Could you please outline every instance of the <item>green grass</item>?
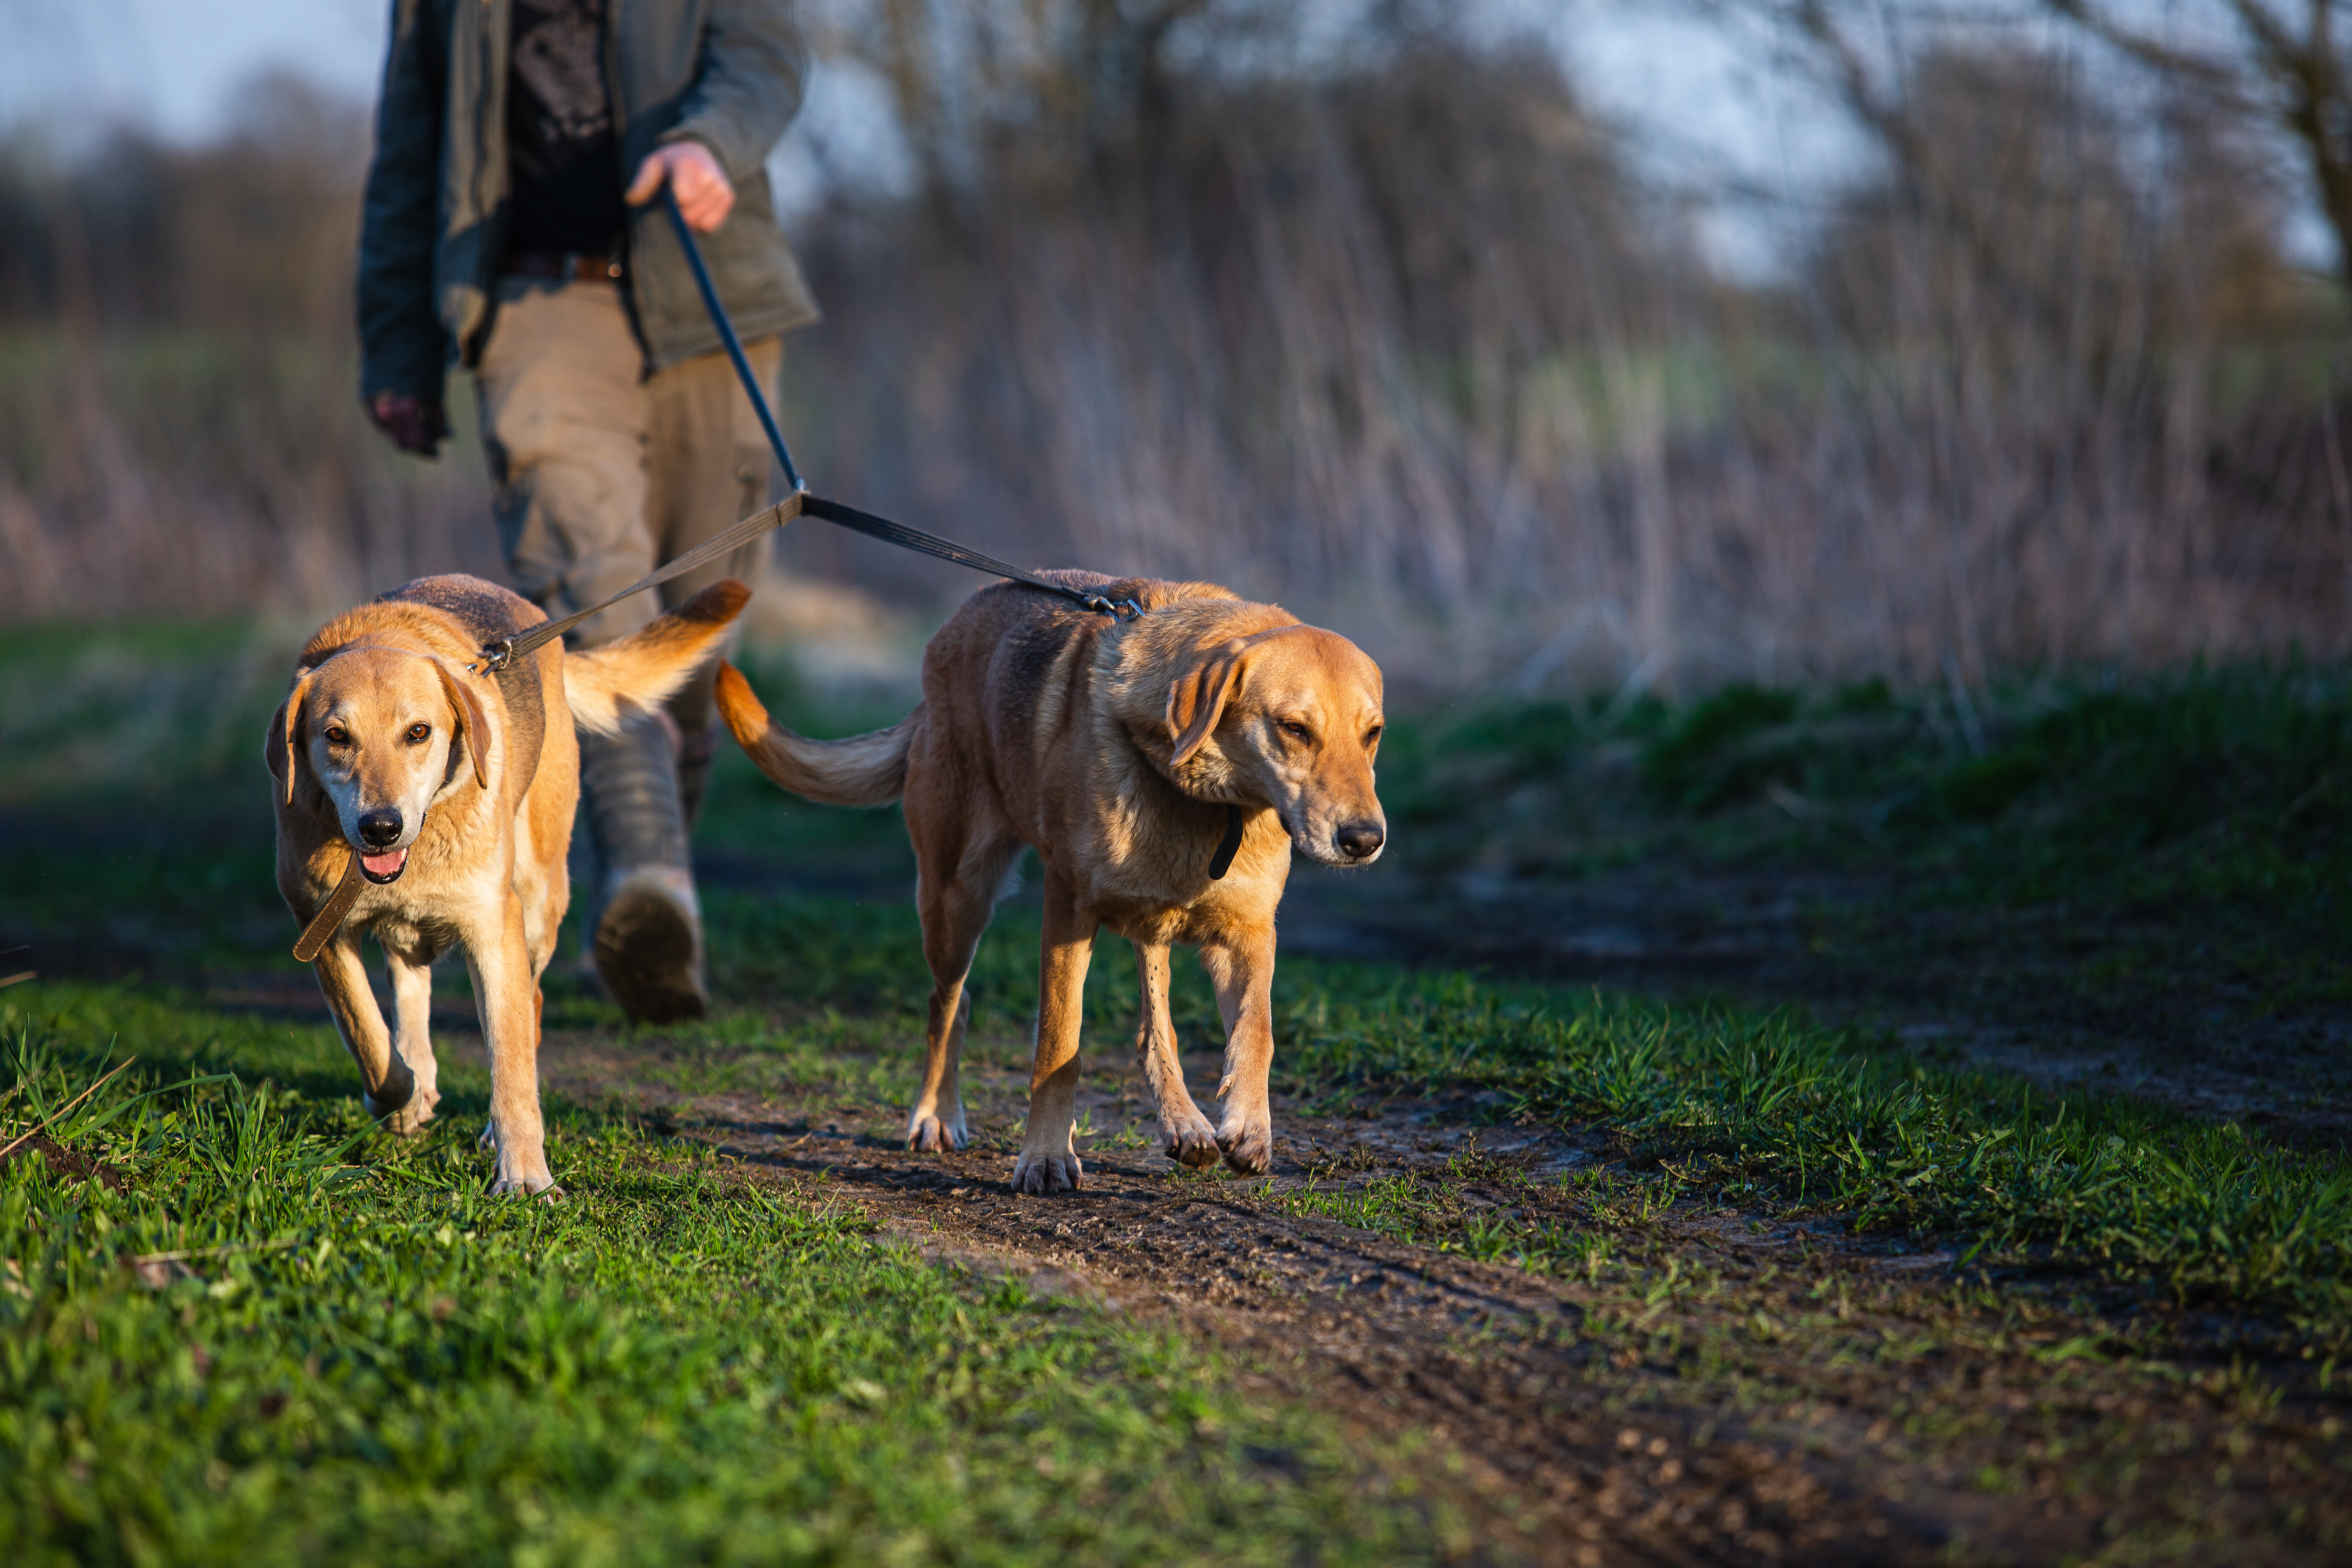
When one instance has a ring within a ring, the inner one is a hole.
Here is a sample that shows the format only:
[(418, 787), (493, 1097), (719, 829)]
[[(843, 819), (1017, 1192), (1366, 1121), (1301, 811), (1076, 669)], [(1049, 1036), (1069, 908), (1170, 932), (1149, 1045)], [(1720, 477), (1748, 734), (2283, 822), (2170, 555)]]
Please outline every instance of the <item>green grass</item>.
[[(1727, 1201), (1839, 1216), (1856, 1229), (1952, 1238), (1983, 1263), (2063, 1268), (2170, 1294), (2292, 1313), (2326, 1337), (2341, 1333), (2352, 1301), (2352, 1192), (2340, 1164), (2118, 1096), (2049, 1095), (1999, 1077), (1942, 1071), (1789, 1015), (1733, 1008), (1678, 1012), (1445, 975), (1318, 965), (1291, 957), (1280, 971), (1277, 1069), (1293, 1095), (1335, 1104), (1367, 1095), (1494, 1093), (1486, 1113), (1604, 1129), (1624, 1152)], [(1395, 816), (1439, 839), (1482, 816), (1481, 803), (1571, 779), (1597, 749), (1633, 747), (1637, 785), (1658, 808), (1704, 832), (1775, 786), (1851, 815), (1845, 849), (1945, 869), (1945, 896), (2024, 899), (2062, 887), (2081, 899), (2280, 902), (2279, 921), (2310, 921), (2352, 868), (2352, 684), (2339, 672), (2289, 668), (2193, 670), (2135, 684), (2024, 685), (1973, 700), (1966, 724), (1950, 692), (1894, 693), (1877, 682), (1816, 695), (1736, 687), (1682, 710), (1645, 701), (1612, 720), (1598, 703), (1489, 708), (1440, 728), (1407, 722), (1382, 781)], [(722, 994), (761, 1003), (708, 1037), (758, 1047), (728, 1070), (772, 1083), (857, 1068), (856, 1092), (884, 1101), (902, 1095), (927, 986), (911, 907), (899, 893), (856, 900), (714, 890), (709, 896), (714, 973)], [(274, 963), (288, 923), (267, 882), (267, 830), (252, 821), (196, 855), (75, 865), (73, 846), (6, 857), (0, 898), (165, 959)], [(106, 632), (78, 644), (54, 634), (17, 634), (0, 658), (55, 678), (7, 700), (109, 754), (168, 720), (221, 738), (257, 731), (276, 693), (225, 674), (264, 665), (254, 637), (169, 628)], [(909, 870), (896, 812), (838, 813), (783, 800), (730, 752), (723, 757), (703, 838), (789, 868), (856, 860), (899, 879)], [(1034, 921), (1017, 903), (1003, 911), (974, 967), (976, 1005), (1007, 1035), (1023, 1030), (1034, 1005)], [(1087, 991), (1095, 1048), (1120, 1051), (1132, 1026), (1133, 969), (1124, 943), (1101, 942)], [(185, 749), (181, 766), (214, 789), (263, 788), (260, 763), (218, 738)], [(1190, 961), (1179, 963), (1173, 1006), (1186, 1036), (1215, 1037), (1213, 1003)], [(618, 1015), (577, 986), (553, 986), (551, 1024), (607, 1026)], [(813, 715), (779, 666), (761, 677), (809, 728), (837, 732), (888, 715)], [(228, 696), (195, 718), (168, 693), (207, 674)], [(339, 1065), (310, 1091), (342, 1093)]]
[(1680, 1015), (1629, 1003), (1479, 984), (1465, 977), (1412, 978), (1326, 972), (1290, 993), (1277, 1018), (1279, 1068), (1294, 1093), (1341, 1103), (1377, 1094), (1498, 1097), (1491, 1115), (1604, 1130), (1623, 1153), (1709, 1199), (1762, 1212), (1832, 1215), (1854, 1231), (1954, 1240), (1976, 1263), (2079, 1272), (2108, 1282), (2157, 1288), (2172, 1300), (2275, 1309), (2331, 1346), (2352, 1342), (2352, 1180), (2336, 1163), (2273, 1146), (2232, 1126), (2200, 1122), (2122, 1096), (2048, 1095), (1996, 1076), (1941, 1073), (1783, 1015), (1727, 1011)]
[[(1937, 1070), (1791, 1015), (1727, 1009), (1690, 1012), (1450, 976), (1292, 960), (1277, 974), (1277, 1082), (1304, 1103), (1336, 1110), (1399, 1096), (1493, 1100), (1461, 1114), (1601, 1131), (1639, 1169), (1662, 1171), (1691, 1193), (1759, 1212), (1832, 1215), (1853, 1231), (1955, 1241), (1978, 1266), (2053, 1270), (2160, 1291), (2167, 1300), (2276, 1310), (2331, 1345), (2352, 1340), (2352, 1179), (2338, 1163), (2119, 1095), (2048, 1094), (2011, 1079)], [(719, 928), (723, 952), (756, 946), (767, 981), (755, 994), (850, 1010), (878, 1045), (919, 1035), (923, 976), (915, 921), (900, 911), (786, 902)], [(1013, 914), (998, 921), (975, 967), (975, 1003), (1003, 1029), (1024, 1023), (1034, 1005), (1034, 924)], [(1099, 942), (1087, 992), (1089, 1037), (1097, 1051), (1121, 1051), (1133, 1027), (1131, 963), (1122, 943)], [(1213, 998), (1191, 964), (1179, 963), (1172, 1005), (1185, 1037), (1214, 1038)], [(908, 1084), (876, 1085), (887, 1099)]]
[[(49, 1131), (121, 1173), (122, 1192), (21, 1156), (0, 1166), (0, 1534), (31, 1560), (679, 1561), (1372, 1560), (1426, 1558), (1457, 1542), (1451, 1515), (1396, 1453), (1232, 1392), (1230, 1368), (1173, 1336), (925, 1261), (814, 1184), (757, 1184), (619, 1108), (551, 1102), (551, 1156), (572, 1196), (560, 1206), (488, 1203), (479, 1069), (448, 1065), (442, 1134), (415, 1145), (370, 1135), (324, 1011), (292, 1023), (204, 998), (226, 976), (289, 977), (292, 927), (272, 889), (260, 731), (283, 680), (274, 633), (141, 628), (0, 637), (0, 930), (147, 969), (142, 984), (49, 979), (0, 994), (0, 1144), (131, 1054), (139, 1063)], [(1284, 959), (1276, 991), (1278, 1086), (1300, 1106), (1329, 1113), (1420, 1098), (1455, 1121), (1544, 1122), (1606, 1153), (1570, 1177), (1478, 1175), (1501, 1202), (1466, 1205), (1467, 1168), (1360, 1179), (1333, 1168), (1265, 1199), (1294, 1213), (1587, 1282), (1652, 1268), (1643, 1234), (1668, 1215), (1728, 1211), (1949, 1247), (2002, 1285), (2087, 1282), (2158, 1309), (2217, 1309), (2318, 1360), (2352, 1352), (2352, 1187), (2340, 1157), (2110, 1096), (2047, 1093), (1999, 1076), (1947, 1071), (1792, 1012), (1654, 1005), (1472, 976)], [(1895, 868), (1915, 897), (1993, 908), (2042, 901), (2325, 932), (2352, 863), (2352, 685), (2341, 671), (2205, 669), (2139, 683), (2024, 683), (1959, 702), (1950, 692), (1729, 690), (1697, 704), (1522, 704), (1397, 727), (1382, 787), (1410, 853), (1563, 877), (1654, 850)], [(782, 800), (727, 753), (703, 841), (763, 874), (853, 874), (859, 894), (712, 888), (706, 898), (720, 1012), (645, 1069), (653, 1088), (829, 1094), (888, 1106), (909, 1092), (927, 984), (896, 813), (829, 813)], [(1035, 999), (1035, 917), (1005, 908), (976, 963), (975, 1055), (1011, 1068)], [(1105, 941), (1088, 984), (1089, 1051), (1124, 1057), (1133, 1025), (1132, 960)], [(618, 1030), (618, 1014), (560, 972), (549, 991), (551, 1028)], [(1187, 1039), (1216, 1038), (1213, 999), (1187, 958), (1171, 1000)], [(1613, 816), (1608, 833), (1544, 837), (1544, 825), (1585, 807)]]
[[(2196, 668), (2126, 680), (2084, 677), (2009, 681), (1973, 695), (1934, 687), (1899, 694), (1877, 680), (1817, 692), (1734, 684), (1680, 707), (1652, 700), (1516, 703), (1479, 708), (1444, 721), (1394, 724), (1383, 758), (1383, 795), (1412, 834), (1400, 847), (1433, 864), (1486, 854), (1526, 871), (1590, 869), (1591, 844), (1566, 849), (1558, 833), (1519, 831), (1558, 811), (1601, 811), (1635, 819), (1634, 838), (1676, 829), (1717, 852), (1790, 851), (1843, 865), (1899, 867), (1942, 898), (2011, 905), (2074, 899), (2095, 905), (2288, 900), (2267, 912), (2290, 919), (2331, 920), (2352, 872), (2352, 671), (2294, 664)], [(1592, 769), (1629, 761), (1636, 792), (1594, 790)]]
[[(1278, 1083), (1304, 1103), (1335, 1110), (1399, 1095), (1465, 1101), (1462, 1115), (1604, 1131), (1621, 1154), (1696, 1194), (1761, 1212), (1833, 1215), (1854, 1231), (1955, 1241), (1979, 1266), (2054, 1270), (2160, 1291), (2167, 1299), (2276, 1310), (2329, 1344), (2352, 1339), (2352, 1179), (2338, 1163), (2119, 1095), (2049, 1094), (2001, 1076), (1941, 1071), (1789, 1014), (1730, 1008), (1682, 1011), (1536, 986), (1287, 958), (1276, 976)], [(905, 908), (769, 899), (714, 910), (714, 950), (730, 988), (775, 1002), (833, 1010), (835, 1038), (873, 1049), (919, 1037), (926, 988), (916, 921)], [(1003, 1032), (1022, 1028), (1034, 1012), (1036, 924), (1020, 910), (1006, 910), (986, 939), (974, 968), (974, 1005)], [(1094, 1050), (1123, 1051), (1134, 1026), (1132, 963), (1124, 942), (1098, 942), (1087, 994)], [(1194, 963), (1180, 958), (1171, 1000), (1181, 1036), (1215, 1039), (1213, 999)], [(887, 1098), (912, 1082), (875, 1086)]]
[[(406, 1144), (370, 1134), (331, 1035), (105, 989), (68, 988), (0, 1011), (14, 1124), (49, 1114), (91, 1083), (109, 1045), (140, 1062), (50, 1127), (50, 1136), (121, 1173), (122, 1192), (23, 1157), (0, 1167), (0, 1532), (23, 1562), (664, 1562), (1393, 1561), (1438, 1552), (1444, 1511), (1353, 1456), (1301, 1413), (1246, 1405), (1216, 1362), (1175, 1336), (928, 1262), (814, 1187), (760, 1185), (630, 1124), (556, 1105), (551, 1131), (571, 1196), (559, 1205), (486, 1200), (470, 1138)], [(479, 1116), (481, 1075), (457, 1070), (447, 1111)]]

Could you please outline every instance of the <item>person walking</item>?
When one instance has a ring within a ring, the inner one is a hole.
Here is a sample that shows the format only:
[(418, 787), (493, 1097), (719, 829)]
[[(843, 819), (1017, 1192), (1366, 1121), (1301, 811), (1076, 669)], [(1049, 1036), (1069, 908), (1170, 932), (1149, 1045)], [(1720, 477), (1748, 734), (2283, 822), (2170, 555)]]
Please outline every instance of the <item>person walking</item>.
[[(773, 388), (785, 333), (818, 312), (775, 220), (763, 163), (801, 103), (807, 58), (785, 0), (394, 0), (357, 268), (363, 401), (373, 420), (403, 449), (431, 458), (448, 432), (442, 394), (452, 363), (472, 372), (499, 540), (518, 589), (557, 618), (597, 602), (766, 505), (770, 458), (761, 430), (704, 310), (681, 247), (652, 201), (667, 184), (694, 230), (759, 377)], [(665, 1022), (700, 1016), (706, 1008), (703, 938), (688, 845), (715, 745), (712, 667), (659, 711), (633, 716), (618, 737), (580, 737), (583, 814), (595, 868), (585, 931), (598, 974), (633, 1021)], [(765, 541), (600, 612), (569, 636), (583, 648), (620, 637), (722, 576), (753, 579)]]

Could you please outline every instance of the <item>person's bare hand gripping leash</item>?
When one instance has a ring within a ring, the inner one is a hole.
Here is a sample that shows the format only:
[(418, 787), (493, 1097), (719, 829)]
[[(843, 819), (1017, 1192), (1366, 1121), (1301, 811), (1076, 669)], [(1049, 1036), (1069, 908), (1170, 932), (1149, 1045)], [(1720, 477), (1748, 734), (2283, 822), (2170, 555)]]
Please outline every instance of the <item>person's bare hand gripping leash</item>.
[[(777, 226), (762, 165), (800, 102), (806, 59), (788, 6), (767, 0), (395, 0), (367, 195), (359, 277), (363, 400), (373, 419), (401, 448), (430, 458), (448, 433), (442, 388), (452, 363), (473, 372), (499, 540), (517, 587), (555, 619), (597, 603), (762, 508), (770, 460), (761, 428), (739, 391), (672, 233), (652, 199), (666, 189), (704, 242), (716, 286), (742, 332), (757, 375), (773, 384), (783, 332), (815, 319), (815, 310)], [(700, 924), (688, 844), (716, 738), (707, 668), (656, 709), (629, 716), (616, 734), (581, 736), (582, 802), (597, 867), (586, 931), (600, 975), (632, 1018), (654, 1021), (699, 1015), (705, 1005)], [(614, 643), (727, 575), (754, 581), (766, 547), (763, 538), (587, 618), (568, 639), (579, 650)]]

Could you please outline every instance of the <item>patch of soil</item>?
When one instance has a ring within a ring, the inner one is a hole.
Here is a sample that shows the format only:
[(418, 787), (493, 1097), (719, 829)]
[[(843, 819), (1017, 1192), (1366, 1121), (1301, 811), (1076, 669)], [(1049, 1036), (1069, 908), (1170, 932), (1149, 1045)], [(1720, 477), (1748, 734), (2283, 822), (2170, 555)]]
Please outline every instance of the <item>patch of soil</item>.
[(1277, 1164), (1264, 1180), (1182, 1173), (1155, 1150), (1139, 1077), (1097, 1072), (1082, 1090), (1087, 1184), (1073, 1196), (1017, 1198), (1006, 1189), (1027, 1081), (1012, 1065), (967, 1068), (973, 1148), (944, 1156), (904, 1152), (902, 1111), (779, 1085), (774, 1092), (684, 1093), (657, 1085), (710, 1080), (722, 1051), (588, 1035), (551, 1039), (541, 1061), (552, 1089), (627, 1110), (716, 1149), (753, 1179), (822, 1184), (936, 1258), (1183, 1327), (1230, 1350), (1248, 1386), (1313, 1404), (1357, 1432), (1424, 1436), (1464, 1479), (1492, 1550), (1544, 1563), (2038, 1563), (2083, 1559), (2119, 1537), (2160, 1558), (2166, 1542), (2230, 1541), (2233, 1563), (2308, 1563), (2352, 1542), (2352, 1455), (2342, 1405), (2302, 1381), (2283, 1397), (2231, 1384), (2226, 1364), (2140, 1363), (2111, 1326), (2013, 1290), (1996, 1307), (1955, 1280), (1951, 1255), (1904, 1253), (1804, 1224), (1762, 1223), (1687, 1203), (1615, 1235), (1626, 1257), (1580, 1276), (1473, 1258), (1454, 1235), (1401, 1239), (1313, 1213), (1316, 1199), (1418, 1175), (1464, 1218), (1591, 1224), (1563, 1175), (1613, 1167), (1602, 1142), (1538, 1128), (1479, 1126), (1479, 1106), (1391, 1105), (1367, 1115), (1310, 1116), (1277, 1107)]
[(94, 1180), (109, 1190), (121, 1193), (130, 1188), (128, 1174), (108, 1162), (81, 1153), (45, 1135), (37, 1133), (18, 1142), (14, 1138), (0, 1142), (0, 1148), (8, 1151), (0, 1156), (0, 1165), (37, 1155), (58, 1174), (85, 1181)]

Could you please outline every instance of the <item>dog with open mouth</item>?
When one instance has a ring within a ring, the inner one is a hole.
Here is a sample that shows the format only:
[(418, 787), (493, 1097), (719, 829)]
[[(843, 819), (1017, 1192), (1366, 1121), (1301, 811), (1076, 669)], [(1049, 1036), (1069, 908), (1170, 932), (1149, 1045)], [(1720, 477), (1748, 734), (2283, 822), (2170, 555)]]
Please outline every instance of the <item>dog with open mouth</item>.
[[(1017, 1193), (1075, 1191), (1084, 1173), (1073, 1142), (1083, 986), (1095, 934), (1106, 927), (1133, 942), (1141, 982), (1139, 1052), (1171, 1158), (1262, 1173), (1274, 1155), (1268, 1085), (1276, 914), (1294, 852), (1328, 866), (1362, 867), (1379, 858), (1387, 836), (1373, 771), (1383, 721), (1381, 669), (1348, 638), (1214, 585), (1064, 572), (1045, 576), (1141, 611), (1118, 621), (1013, 583), (976, 592), (930, 640), (923, 660), (921, 704), (894, 728), (839, 742), (812, 741), (774, 724), (740, 673), (722, 664), (715, 693), (721, 714), (748, 755), (780, 786), (812, 800), (851, 806), (902, 803), (918, 864), (917, 893), (925, 955), (933, 977), (924, 1075), (907, 1130), (908, 1148), (944, 1152), (967, 1142), (958, 1068), (969, 1009), (964, 985), (980, 939), (1025, 847), (1042, 859), (1045, 926), (1029, 1120), (1012, 1177)], [(1226, 1035), (1222, 1121), (1213, 1130), (1184, 1086), (1168, 999), (1171, 943), (1196, 945), (1216, 991)]]
[[(536, 1064), (543, 996), (540, 985), (569, 900), (566, 854), (579, 796), (576, 725), (604, 734), (618, 730), (625, 705), (656, 706), (715, 653), (751, 591), (734, 579), (719, 582), (625, 638), (580, 653), (554, 641), (498, 672), (478, 671), (485, 647), (545, 622), (545, 614), (518, 595), (479, 578), (449, 574), (420, 579), (326, 623), (303, 648), (287, 700), (272, 719), (266, 747), (277, 815), (277, 884), (297, 920), (307, 927), (328, 907), (355, 860), (361, 884), (312, 963), (323, 995), (361, 1073), (368, 1110), (398, 1133), (415, 1133), (435, 1115), (438, 1074), (427, 1031), (431, 964), (452, 946), (464, 949), (492, 1067), (491, 1113), (483, 1142), (498, 1154), (494, 1193), (559, 1193), (546, 1158)], [(374, 935), (390, 970), (396, 1028), (389, 1035), (361, 957), (360, 939)]]

